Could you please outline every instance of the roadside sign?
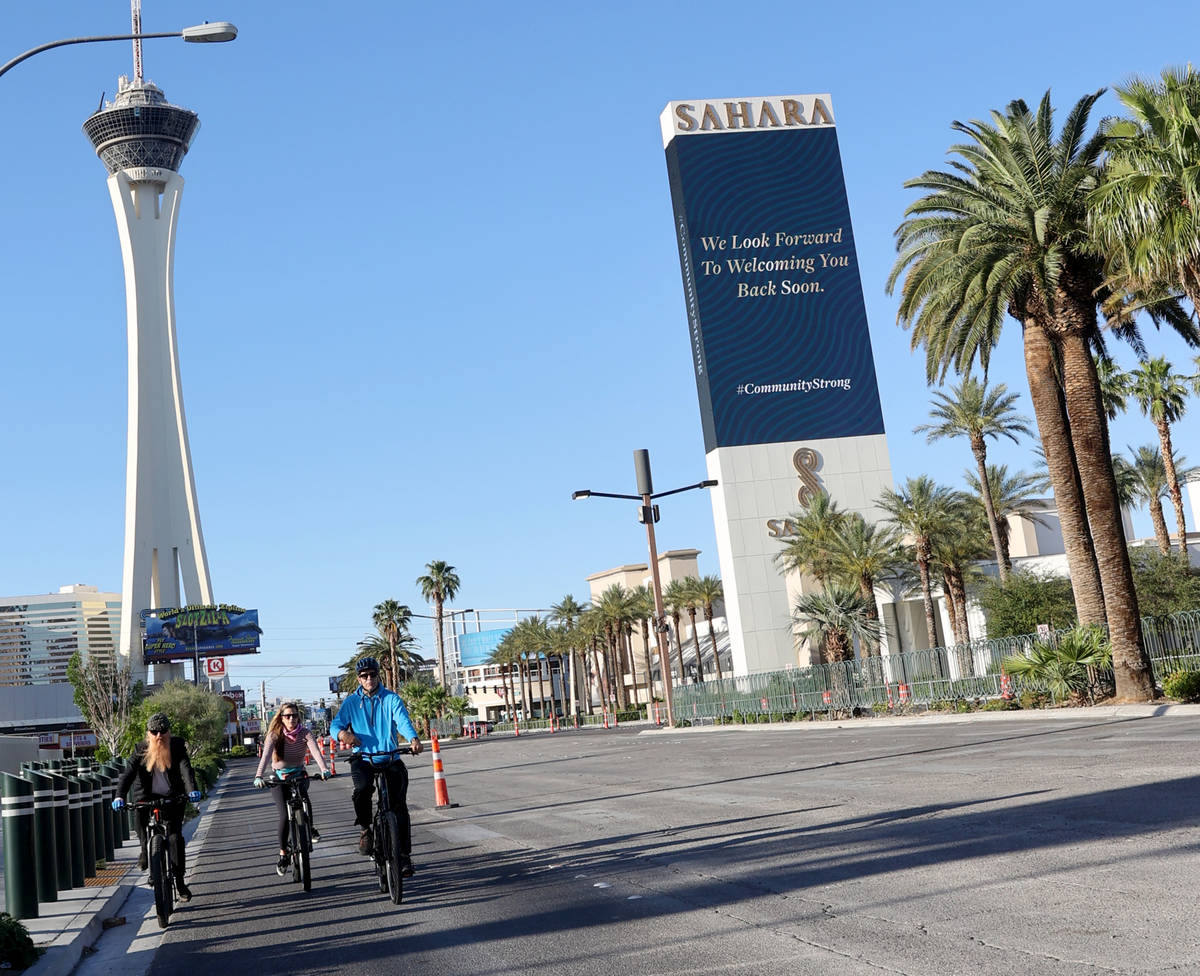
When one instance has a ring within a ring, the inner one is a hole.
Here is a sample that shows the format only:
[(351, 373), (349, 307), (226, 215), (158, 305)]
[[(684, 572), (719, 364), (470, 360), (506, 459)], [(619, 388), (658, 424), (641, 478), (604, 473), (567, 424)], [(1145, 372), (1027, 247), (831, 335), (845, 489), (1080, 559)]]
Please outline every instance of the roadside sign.
[(1051, 637), (1051, 627), (1047, 624), (1037, 624), (1037, 630), (1038, 638), (1043, 641), (1048, 641)]
[(224, 677), (226, 673), (225, 666), (225, 658), (222, 657), (206, 658), (206, 673), (209, 678), (220, 678)]

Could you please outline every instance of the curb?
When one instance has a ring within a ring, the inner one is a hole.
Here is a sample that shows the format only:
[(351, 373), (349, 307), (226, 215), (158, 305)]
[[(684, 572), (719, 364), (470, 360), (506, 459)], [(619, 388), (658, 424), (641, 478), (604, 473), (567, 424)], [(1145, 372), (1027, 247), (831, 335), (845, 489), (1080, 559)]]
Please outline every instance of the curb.
[(665, 727), (641, 730), (638, 735), (651, 735), (726, 732), (786, 732), (797, 733), (921, 725), (966, 724), (978, 722), (1043, 721), (1083, 722), (1168, 717), (1200, 717), (1200, 704), (1136, 704), (949, 714), (935, 713), (900, 717), (829, 720), (677, 727), (673, 729)]

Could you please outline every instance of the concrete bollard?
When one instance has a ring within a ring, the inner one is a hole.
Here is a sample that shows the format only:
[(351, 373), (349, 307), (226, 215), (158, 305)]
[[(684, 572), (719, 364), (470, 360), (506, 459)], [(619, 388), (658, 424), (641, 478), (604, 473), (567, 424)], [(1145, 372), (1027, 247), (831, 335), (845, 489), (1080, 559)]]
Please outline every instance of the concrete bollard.
[[(114, 825), (114, 845), (119, 848), (130, 839), (129, 822), (125, 811), (111, 811)], [(122, 764), (115, 762), (109, 762), (105, 767), (113, 781), (112, 799), (117, 796), (117, 784), (124, 769)]]
[(31, 783), (33, 787), (34, 808), (33, 823), (33, 838), (36, 882), (39, 903), (54, 903), (58, 900), (53, 782), (50, 777), (39, 770), (31, 769), (22, 772), (21, 778)]
[(0, 811), (3, 820), (5, 895), (7, 912), (16, 919), (38, 918), (38, 896), (34, 847), (34, 787), (32, 783), (11, 773), (1, 773), (0, 778)]
[(51, 771), (46, 773), (52, 784), (54, 809), (56, 886), (60, 892), (69, 889), (73, 886), (71, 867), (71, 840), (69, 806), (69, 783), (67, 778)]
[(108, 853), (106, 849), (104, 823), (106, 819), (103, 812), (104, 794), (103, 784), (100, 777), (92, 770), (87, 774), (92, 783), (92, 793), (91, 812), (95, 851), (95, 857), (97, 863), (108, 858)]

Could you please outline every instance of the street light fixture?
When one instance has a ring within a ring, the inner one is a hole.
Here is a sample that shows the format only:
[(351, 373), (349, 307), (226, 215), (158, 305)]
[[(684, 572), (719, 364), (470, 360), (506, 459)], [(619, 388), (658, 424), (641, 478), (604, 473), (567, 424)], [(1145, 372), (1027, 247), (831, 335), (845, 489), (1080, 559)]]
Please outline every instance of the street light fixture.
[(674, 728), (673, 690), (668, 649), (665, 642), (666, 627), (654, 526), (659, 517), (658, 507), (653, 500), (690, 490), (714, 487), (719, 483), (713, 479), (659, 493), (653, 491), (651, 471), (648, 450), (641, 449), (634, 452), (635, 472), (638, 495), (584, 490), (572, 491), (572, 500), (596, 497), (627, 499), (642, 502), (637, 519), (646, 525), (650, 560), (655, 611), (654, 626), (666, 701), (668, 727)]
[(178, 31), (168, 32), (134, 33), (119, 35), (90, 36), (56, 40), (33, 48), (17, 56), (0, 67), (0, 77), (18, 64), (37, 54), (47, 50), (63, 46), (86, 43), (180, 37), (186, 42), (197, 43), (216, 43), (232, 41), (237, 37), (237, 27), (231, 23), (222, 21), (191, 26)]

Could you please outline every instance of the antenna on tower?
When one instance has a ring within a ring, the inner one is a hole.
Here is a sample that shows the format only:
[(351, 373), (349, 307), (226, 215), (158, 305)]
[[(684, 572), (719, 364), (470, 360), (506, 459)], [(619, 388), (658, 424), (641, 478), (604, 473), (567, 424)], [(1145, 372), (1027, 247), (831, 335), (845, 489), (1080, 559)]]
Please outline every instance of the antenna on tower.
[[(143, 82), (142, 44), (140, 39), (134, 38), (133, 43), (134, 77), (134, 86), (140, 86)], [(138, 35), (142, 34), (141, 13), (141, 0), (131, 0), (131, 20), (132, 28), (131, 33)]]

